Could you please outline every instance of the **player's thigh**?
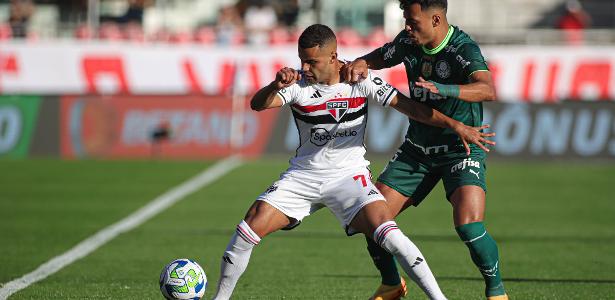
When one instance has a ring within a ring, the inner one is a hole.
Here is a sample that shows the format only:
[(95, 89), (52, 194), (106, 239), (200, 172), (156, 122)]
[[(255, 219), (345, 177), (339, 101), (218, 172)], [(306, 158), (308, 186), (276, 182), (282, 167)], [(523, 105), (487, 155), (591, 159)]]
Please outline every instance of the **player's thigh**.
[(261, 238), (271, 233), (286, 227), (291, 223), (291, 219), (279, 210), (268, 203), (264, 201), (260, 201), (256, 200), (251, 206), (245, 216), (244, 220), (257, 235)]
[(486, 188), (486, 173), (485, 154), (480, 152), (471, 154), (469, 157), (463, 157), (451, 159), (442, 164), (441, 171), (447, 198), (453, 206), (455, 226), (478, 221), (482, 221), (484, 215)]
[(398, 151), (377, 179), (377, 185), (381, 192), (385, 197), (391, 212), (394, 216), (410, 205), (418, 206), (431, 191), (440, 179), (440, 175), (436, 173), (432, 172), (432, 168), (425, 163), (421, 162), (419, 158), (410, 153)]
[(374, 185), (370, 179), (370, 171), (366, 168), (360, 168), (350, 172), (346, 172), (324, 184), (322, 190), (323, 194), (322, 203), (330, 209), (345, 229), (347, 234), (353, 234), (358, 232), (358, 228), (351, 228), (351, 224), (357, 215), (365, 206), (375, 202), (380, 202), (384, 205), (382, 213), (390, 219), (391, 218), (383, 196)]
[(364, 234), (369, 237), (373, 237), (374, 231), (382, 224), (393, 219), (388, 209), (386, 201), (374, 201), (364, 206), (355, 216), (350, 223), (350, 227), (354, 230), (358, 231)]
[[(288, 226), (292, 226), (299, 222), (305, 217), (309, 215), (315, 200), (320, 198), (319, 186), (302, 178), (298, 178), (291, 173), (287, 172), (281, 175), (280, 179), (267, 188), (262, 194), (258, 196), (257, 200), (253, 206), (249, 211), (246, 220), (252, 215), (257, 214), (262, 221), (255, 224), (262, 226), (264, 232), (269, 233)], [(273, 218), (268, 222), (267, 217)], [(259, 212), (260, 208), (264, 212)], [(258, 233), (255, 228), (251, 228)], [(282, 221), (285, 217), (286, 221)]]

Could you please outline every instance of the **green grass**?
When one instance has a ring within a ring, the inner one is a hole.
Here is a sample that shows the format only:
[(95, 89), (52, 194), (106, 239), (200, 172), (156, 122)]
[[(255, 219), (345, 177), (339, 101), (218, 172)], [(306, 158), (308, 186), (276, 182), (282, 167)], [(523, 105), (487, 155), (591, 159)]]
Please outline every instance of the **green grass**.
[[(552, 163), (489, 163), (487, 227), (499, 244), (503, 276), (512, 299), (615, 299), (615, 208), (612, 187), (615, 176), (615, 165), (592, 165)], [(205, 162), (142, 161), (81, 161), (26, 160), (0, 162), (0, 210), (0, 282), (6, 282), (30, 271), (53, 256), (60, 254), (98, 230), (124, 217), (153, 198), (207, 167)], [(212, 298), (218, 277), (219, 259), (234, 229), (255, 197), (269, 185), (287, 165), (286, 160), (265, 160), (249, 163), (199, 191), (132, 231), (121, 235), (85, 258), (14, 295), (9, 299), (161, 299), (157, 281), (162, 267), (174, 258), (187, 257), (197, 260), (204, 268), (209, 278), (206, 298)], [(294, 231), (276, 233), (268, 237), (254, 250), (250, 264), (236, 288), (233, 299), (367, 299), (380, 280), (365, 249), (363, 238), (358, 236), (347, 238), (332, 214), (322, 209)], [(442, 288), (450, 299), (483, 299), (483, 280), (471, 262), (467, 249), (459, 240), (453, 229), (450, 206), (444, 198), (442, 188), (438, 187), (420, 207), (407, 210), (398, 220), (399, 225), (423, 251)], [(410, 284), (411, 299), (426, 299), (414, 285)], [(375, 164), (373, 170), (380, 171), (383, 164)]]

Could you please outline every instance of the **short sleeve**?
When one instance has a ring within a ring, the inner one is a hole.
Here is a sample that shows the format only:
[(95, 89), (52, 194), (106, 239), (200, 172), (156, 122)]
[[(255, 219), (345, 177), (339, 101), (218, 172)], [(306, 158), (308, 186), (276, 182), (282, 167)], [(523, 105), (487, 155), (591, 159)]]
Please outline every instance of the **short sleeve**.
[(288, 87), (282, 89), (277, 92), (277, 95), (282, 99), (283, 103), (283, 105), (292, 104), (296, 102), (298, 98), (298, 96), (300, 92), (300, 87), (298, 83), (296, 83)]
[(479, 71), (489, 71), (487, 64), (479, 48), (476, 44), (468, 43), (461, 46), (461, 48), (458, 52), (457, 60), (461, 65), (462, 73), (465, 77), (469, 77), (473, 73)]
[(384, 62), (386, 68), (391, 67), (400, 64), (403, 60), (404, 56), (403, 53), (405, 45), (409, 43), (409, 40), (406, 31), (401, 31), (395, 38), (394, 40), (382, 46), (379, 50), (382, 59)]
[(389, 106), (391, 99), (397, 95), (397, 90), (387, 82), (382, 79), (374, 74), (370, 71), (367, 79), (360, 82), (360, 86), (368, 99), (368, 100), (375, 101), (380, 104), (384, 106)]

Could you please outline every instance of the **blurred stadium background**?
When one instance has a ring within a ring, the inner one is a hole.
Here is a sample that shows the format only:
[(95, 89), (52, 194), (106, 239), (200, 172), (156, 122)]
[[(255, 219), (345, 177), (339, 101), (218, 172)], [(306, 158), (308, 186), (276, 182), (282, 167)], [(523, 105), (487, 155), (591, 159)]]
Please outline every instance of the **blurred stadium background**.
[[(58, 1), (0, 0), (0, 286), (24, 275), (223, 158), (236, 153), (248, 158), (242, 166), (136, 229), (121, 236), (89, 256), (14, 295), (14, 299), (157, 299), (157, 274), (166, 263), (176, 257), (193, 257), (203, 265), (211, 281), (207, 296), (211, 298), (217, 276), (218, 260), (231, 233), (251, 201), (283, 171), (298, 142), (294, 123), (287, 109), (254, 113), (247, 103), (253, 91), (268, 83), (281, 66), (299, 67), (295, 43), (303, 28), (316, 22), (332, 26), (338, 34), (340, 58), (351, 60), (389, 41), (402, 28), (403, 20), (397, 1), (371, 0), (76, 0)], [(499, 100), (485, 105), (485, 123), (492, 124), (497, 145), (490, 154), (487, 222), (500, 244), (504, 277), (514, 299), (615, 299), (615, 194), (611, 189), (615, 178), (615, 0), (450, 0), (448, 18), (479, 42), (494, 77)], [(237, 299), (366, 299), (379, 280), (359, 238), (347, 239), (331, 216), (320, 212), (292, 233), (276, 233), (255, 252), (253, 262), (237, 288)], [(450, 224), (450, 211), (440, 189), (419, 209), (410, 209), (398, 222), (423, 250), (450, 299), (482, 299), (481, 281)], [(379, 172), (400, 142), (408, 125), (402, 114), (372, 106), (366, 143), (375, 174)], [(408, 84), (402, 67), (378, 72), (405, 93)], [(422, 297), (411, 286), (412, 300)]]

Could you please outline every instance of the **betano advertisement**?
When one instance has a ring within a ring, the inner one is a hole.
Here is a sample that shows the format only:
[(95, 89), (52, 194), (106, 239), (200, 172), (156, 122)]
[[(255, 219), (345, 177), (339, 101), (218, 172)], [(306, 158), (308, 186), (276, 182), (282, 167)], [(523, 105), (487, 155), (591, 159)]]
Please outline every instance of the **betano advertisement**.
[[(275, 110), (257, 114), (244, 105), (233, 113), (232, 101), (226, 97), (180, 96), (112, 96), (108, 97), (88, 96), (70, 96), (61, 98), (60, 138), (61, 155), (66, 158), (81, 158), (92, 157), (115, 158), (157, 157), (166, 158), (209, 158), (226, 156), (232, 153), (240, 153), (247, 156), (254, 156), (262, 153), (275, 119)], [(234, 146), (230, 138), (234, 127), (241, 138)]]
[[(222, 157), (235, 152), (254, 157), (263, 154), (276, 154), (293, 155), (298, 143), (298, 134), (294, 120), (288, 107), (257, 112), (251, 111), (245, 102), (244, 110), (233, 113), (232, 99), (220, 97), (174, 96), (148, 96), (76, 97), (61, 98), (61, 155), (66, 158), (102, 157), (109, 158), (136, 158), (140, 157), (175, 158), (203, 158)], [(551, 159), (586, 158), (609, 159), (615, 158), (615, 103), (605, 102), (586, 103), (574, 102), (565, 102), (558, 105), (546, 104), (506, 104), (494, 102), (485, 104), (485, 120), (497, 134), (495, 138), (497, 145), (489, 155), (494, 158)], [(393, 109), (370, 105), (368, 123), (365, 143), (370, 154), (390, 156), (401, 143), (408, 125), (406, 117)], [(233, 115), (235, 115), (241, 141), (236, 149), (232, 147)], [(168, 128), (169, 136), (161, 141), (154, 140), (153, 135), (159, 128)]]

